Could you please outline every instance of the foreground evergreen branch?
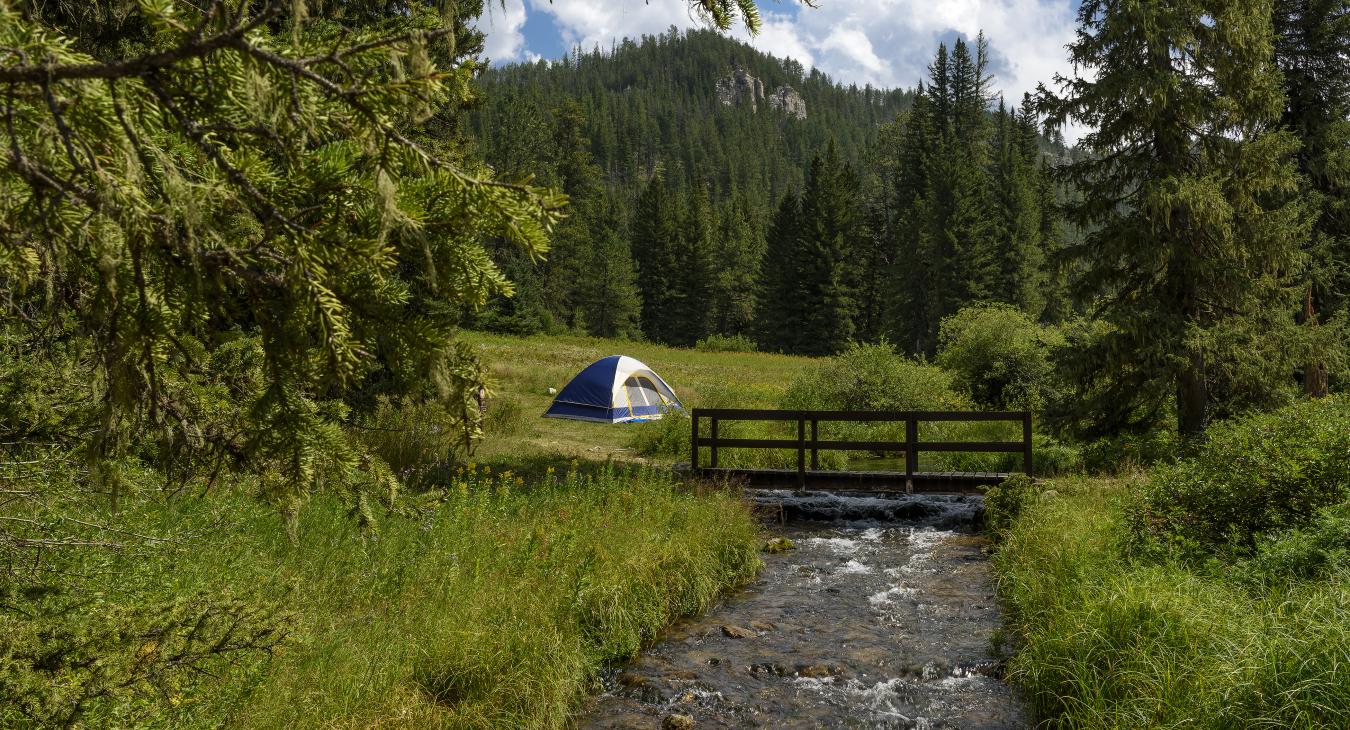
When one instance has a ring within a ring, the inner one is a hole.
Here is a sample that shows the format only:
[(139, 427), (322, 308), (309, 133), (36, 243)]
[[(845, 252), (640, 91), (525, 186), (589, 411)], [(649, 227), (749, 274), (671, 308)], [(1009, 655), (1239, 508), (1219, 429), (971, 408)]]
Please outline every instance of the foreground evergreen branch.
[[(457, 314), (511, 288), (481, 246), (488, 236), (508, 240), (533, 257), (542, 253), (564, 199), (543, 189), (491, 179), (417, 131), (422, 121), (468, 100), (471, 63), (439, 67), (436, 59), (453, 58), (453, 35), (439, 15), (423, 7), (355, 30), (324, 20), (307, 21), (301, 5), (214, 0), (203, 7), (148, 0), (139, 6), (147, 43), (124, 42), (116, 58), (95, 59), (72, 40), (0, 0), (0, 289), (7, 310), (34, 345), (60, 337), (89, 337), (100, 402), (89, 450), (95, 476), (117, 500), (117, 471), (106, 466), (139, 435), (151, 431), (169, 448), (243, 463), (264, 460), (277, 475), (272, 492), (295, 500), (321, 480), (388, 486), (387, 471), (356, 447), (340, 448), (345, 402), (373, 382), (432, 383), (421, 389), (461, 417), (466, 445), (476, 437), (475, 394), (482, 371), (452, 337)], [(211, 375), (208, 361), (241, 335), (257, 338), (257, 350), (235, 346), (240, 370), (233, 379)], [(200, 388), (224, 386), (234, 406), (221, 418), (202, 404)]]

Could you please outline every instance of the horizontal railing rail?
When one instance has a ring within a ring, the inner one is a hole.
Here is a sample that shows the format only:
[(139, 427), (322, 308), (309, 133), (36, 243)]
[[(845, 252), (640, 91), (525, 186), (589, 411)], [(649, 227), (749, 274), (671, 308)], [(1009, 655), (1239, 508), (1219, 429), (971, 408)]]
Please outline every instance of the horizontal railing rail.
[[(809, 452), (811, 471), (819, 471), (819, 451), (853, 451), (904, 452), (906, 467), (903, 473), (908, 489), (918, 474), (918, 455), (923, 452), (1021, 453), (1023, 457), (1023, 472), (1030, 475), (1033, 468), (1032, 423), (1031, 413), (1024, 411), (993, 412), (905, 411), (824, 411), (706, 408), (696, 408), (691, 410), (691, 468), (696, 474), (706, 472), (700, 463), (700, 448), (710, 449), (710, 462), (707, 469), (719, 469), (719, 448), (789, 449), (797, 452), (797, 481), (800, 488), (805, 487)], [(925, 422), (1000, 422), (1020, 422), (1022, 429), (1021, 441), (919, 441), (918, 424)], [(907, 435), (904, 441), (823, 440), (818, 437), (820, 422), (905, 422)], [(719, 436), (719, 424), (724, 421), (797, 422), (797, 438), (724, 438)], [(705, 419), (710, 422), (710, 433), (702, 436), (699, 424)]]

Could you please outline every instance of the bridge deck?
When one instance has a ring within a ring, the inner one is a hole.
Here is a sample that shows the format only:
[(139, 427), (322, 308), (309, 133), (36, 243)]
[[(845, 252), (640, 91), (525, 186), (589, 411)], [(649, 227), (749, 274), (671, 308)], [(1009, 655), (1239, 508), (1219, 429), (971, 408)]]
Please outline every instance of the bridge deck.
[[(1000, 483), (1010, 475), (1006, 473), (933, 472), (916, 472), (910, 478), (903, 473), (879, 471), (806, 471), (805, 475), (805, 488), (845, 491), (891, 492), (979, 494), (986, 488)], [(798, 487), (801, 475), (794, 469), (747, 469), (702, 467), (699, 472), (704, 478), (734, 480), (754, 489), (793, 489)]]

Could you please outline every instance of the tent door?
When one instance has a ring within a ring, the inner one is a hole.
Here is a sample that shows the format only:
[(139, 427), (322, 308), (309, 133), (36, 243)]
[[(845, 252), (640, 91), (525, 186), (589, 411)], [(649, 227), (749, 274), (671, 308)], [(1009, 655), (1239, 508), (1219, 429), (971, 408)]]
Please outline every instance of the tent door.
[(651, 380), (642, 376), (631, 376), (623, 383), (628, 402), (629, 416), (633, 415), (632, 408), (642, 406), (663, 405), (665, 401)]

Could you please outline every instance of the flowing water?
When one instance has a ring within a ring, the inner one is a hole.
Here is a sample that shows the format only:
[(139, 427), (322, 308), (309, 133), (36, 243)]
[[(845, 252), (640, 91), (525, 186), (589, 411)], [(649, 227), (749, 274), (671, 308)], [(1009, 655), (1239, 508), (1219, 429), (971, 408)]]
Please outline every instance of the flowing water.
[(981, 538), (972, 527), (980, 502), (973, 497), (850, 497), (772, 492), (759, 498), (785, 522), (776, 532), (796, 543), (796, 550), (763, 555), (765, 566), (757, 580), (705, 615), (673, 626), (659, 643), (607, 678), (606, 688), (576, 721), (579, 728), (654, 728), (662, 726), (712, 728), (1017, 728), (1029, 726), (1028, 715), (1012, 690), (999, 679), (1002, 664), (991, 655), (991, 637), (1001, 622)]

